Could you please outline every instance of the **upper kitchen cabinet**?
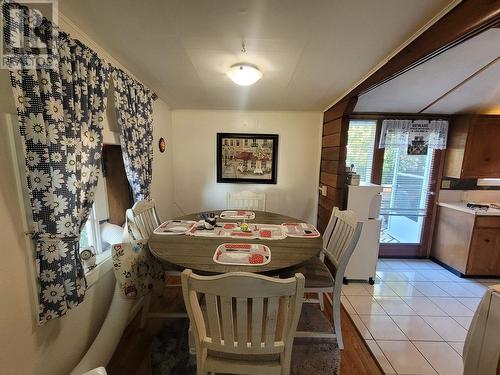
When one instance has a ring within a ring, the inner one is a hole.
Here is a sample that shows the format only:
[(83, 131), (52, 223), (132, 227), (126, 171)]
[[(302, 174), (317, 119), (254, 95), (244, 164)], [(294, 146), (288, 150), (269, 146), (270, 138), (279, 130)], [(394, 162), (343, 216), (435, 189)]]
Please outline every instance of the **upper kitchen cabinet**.
[(500, 178), (500, 116), (480, 116), (462, 115), (453, 117), (450, 126), (443, 176), (458, 178)]

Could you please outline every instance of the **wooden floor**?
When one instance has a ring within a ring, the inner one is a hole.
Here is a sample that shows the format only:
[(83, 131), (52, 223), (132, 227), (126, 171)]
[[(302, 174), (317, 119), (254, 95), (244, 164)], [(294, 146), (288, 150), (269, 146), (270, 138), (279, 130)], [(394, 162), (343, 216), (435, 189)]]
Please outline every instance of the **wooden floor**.
[[(152, 375), (149, 361), (151, 345), (154, 337), (162, 325), (161, 319), (150, 319), (144, 329), (139, 329), (139, 313), (125, 331), (114, 355), (107, 367), (108, 374), (113, 375)], [(359, 334), (346, 311), (342, 307), (341, 317), (345, 348), (342, 352), (341, 357), (341, 365), (340, 374), (345, 375), (377, 375), (382, 373), (377, 363), (369, 351), (362, 338)], [(182, 301), (182, 297), (180, 288), (168, 288), (169, 291), (163, 299), (156, 299), (155, 304), (158, 309), (177, 304)], [(328, 303), (325, 303), (325, 313), (331, 316)]]

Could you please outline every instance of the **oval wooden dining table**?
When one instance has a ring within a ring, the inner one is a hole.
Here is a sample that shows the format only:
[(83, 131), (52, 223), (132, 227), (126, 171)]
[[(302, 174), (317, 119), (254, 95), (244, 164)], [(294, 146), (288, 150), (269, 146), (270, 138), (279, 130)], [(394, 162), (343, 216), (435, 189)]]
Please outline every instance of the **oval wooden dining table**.
[[(242, 271), (267, 274), (275, 274), (280, 271), (293, 269), (306, 261), (319, 254), (322, 246), (322, 238), (296, 238), (288, 237), (278, 240), (243, 239), (239, 238), (215, 238), (199, 237), (188, 235), (163, 235), (153, 233), (148, 240), (151, 253), (160, 261), (181, 270), (188, 268), (198, 273), (205, 274), (217, 274), (229, 272)], [(268, 264), (261, 266), (233, 265), (223, 265), (213, 262), (213, 255), (220, 244), (233, 242), (258, 243), (268, 246), (271, 251), (271, 260)], [(256, 215), (254, 220), (247, 220), (248, 223), (267, 224), (281, 224), (287, 222), (304, 222), (294, 218), (270, 212), (254, 211)], [(176, 218), (176, 220), (200, 220), (199, 213)], [(226, 220), (218, 219), (217, 223), (228, 222), (237, 222), (233, 219)], [(211, 211), (218, 214), (223, 211)]]

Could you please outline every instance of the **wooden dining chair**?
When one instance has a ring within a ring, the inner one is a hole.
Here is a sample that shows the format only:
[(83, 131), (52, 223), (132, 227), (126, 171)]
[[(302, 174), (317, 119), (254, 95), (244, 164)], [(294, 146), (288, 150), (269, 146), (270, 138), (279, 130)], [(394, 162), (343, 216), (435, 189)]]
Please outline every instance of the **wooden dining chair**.
[(234, 193), (227, 192), (227, 209), (253, 210), (265, 211), (266, 207), (266, 193), (259, 193), (248, 191), (243, 191)]
[[(132, 214), (131, 218), (127, 217), (130, 227), (131, 232), (135, 240), (148, 240), (153, 231), (160, 226), (161, 222), (156, 211), (155, 202), (154, 200), (143, 200), (135, 203), (131, 210)], [(186, 317), (186, 314), (180, 313), (153, 313), (150, 311), (151, 305), (151, 293), (145, 296), (141, 317), (140, 328), (144, 327), (148, 318), (173, 318)], [(168, 277), (170, 276), (181, 277), (181, 272), (173, 268), (167, 268), (165, 271), (165, 286), (170, 287), (177, 287), (181, 284), (176, 284), (168, 283)]]
[[(331, 222), (331, 233), (329, 237), (325, 230), (324, 242), (327, 246), (321, 250), (320, 257), (315, 257), (310, 260), (294, 271), (302, 273), (305, 277), (305, 293), (319, 293), (319, 299), (320, 307), (323, 308), (323, 294), (329, 295), (332, 294), (332, 317), (334, 325), (335, 333), (313, 332), (298, 331), (295, 337), (320, 337), (325, 338), (336, 337), (339, 348), (343, 349), (343, 342), (340, 317), (340, 301), (341, 291), (345, 270), (352, 254), (358, 242), (362, 227), (362, 223), (357, 221), (356, 215), (351, 211), (341, 211), (335, 208), (332, 213), (329, 226)], [(329, 260), (333, 268), (333, 276), (324, 262), (325, 258)]]
[(282, 279), (244, 272), (233, 272), (215, 276), (198, 276), (190, 270), (184, 270), (182, 274), (182, 287), (184, 300), (191, 323), (197, 361), (197, 374), (219, 373), (273, 375), (289, 374), (293, 341), (301, 310), (304, 290), (304, 276), (296, 273), (293, 278)]

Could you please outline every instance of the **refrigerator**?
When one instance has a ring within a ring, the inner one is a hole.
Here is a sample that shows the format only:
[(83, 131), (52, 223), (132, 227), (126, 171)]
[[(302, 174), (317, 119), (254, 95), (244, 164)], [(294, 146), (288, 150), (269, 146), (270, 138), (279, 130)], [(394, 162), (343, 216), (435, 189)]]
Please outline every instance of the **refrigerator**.
[(352, 211), (357, 215), (357, 220), (363, 223), (361, 234), (357, 245), (346, 268), (344, 279), (344, 283), (354, 280), (359, 281), (367, 281), (371, 284), (374, 284), (376, 272), (376, 266), (378, 258), (381, 226), (380, 211), (382, 186), (375, 184), (362, 182), (359, 186), (348, 185), (347, 209)]

